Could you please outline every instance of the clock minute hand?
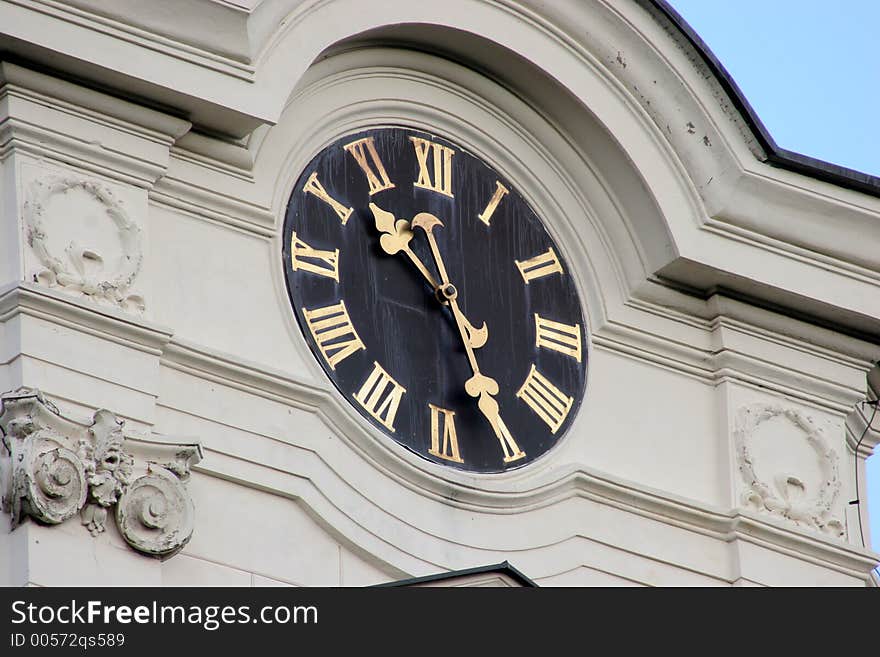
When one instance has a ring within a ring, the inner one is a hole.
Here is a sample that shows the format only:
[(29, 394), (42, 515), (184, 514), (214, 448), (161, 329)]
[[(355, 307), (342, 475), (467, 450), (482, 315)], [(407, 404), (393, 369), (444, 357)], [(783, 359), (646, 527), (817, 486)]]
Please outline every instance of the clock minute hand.
[[(437, 244), (432, 231), (437, 226), (443, 227), (442, 221), (432, 214), (423, 211), (414, 217), (411, 225), (422, 229), (425, 233), (428, 240), (433, 259), (441, 278), (440, 284), (435, 287), (436, 296), (441, 303), (448, 304), (455, 309), (453, 314), (457, 313), (456, 320), (462, 333), (462, 338), (466, 345), (475, 349), (484, 346), (488, 338), (488, 329), (485, 322), (478, 328), (473, 326), (461, 312), (457, 305), (453, 305), (457, 296), (457, 289), (450, 281)], [(469, 358), (474, 369), (476, 369), (476, 362), (469, 351)]]
[(521, 459), (526, 455), (518, 446), (499, 413), (499, 406), (494, 397), (499, 391), (499, 387), (496, 381), (480, 372), (473, 350), (467, 337), (466, 326), (469, 324), (461, 312), (455, 300), (451, 299), (450, 305), (466, 350), (473, 373), (472, 377), (465, 382), (465, 391), (471, 396), (478, 399), (477, 405), (479, 409), (487, 419), (501, 445), (504, 454), (503, 461), (507, 463)]
[(475, 329), (465, 317), (456, 301), (457, 291), (449, 282), (445, 267), (432, 231), (435, 226), (444, 224), (431, 213), (420, 213), (412, 220), (412, 226), (421, 228), (425, 231), (437, 269), (443, 279), (438, 291), (438, 297), (442, 297), (449, 305), (459, 331), (473, 374), (465, 383), (465, 390), (471, 396), (478, 399), (477, 406), (487, 419), (502, 447), (504, 454), (503, 461), (507, 463), (523, 458), (525, 454), (515, 442), (499, 413), (499, 406), (494, 397), (499, 391), (499, 386), (495, 380), (481, 373), (473, 349), (483, 346), (488, 338), (488, 330), (485, 321), (480, 329)]

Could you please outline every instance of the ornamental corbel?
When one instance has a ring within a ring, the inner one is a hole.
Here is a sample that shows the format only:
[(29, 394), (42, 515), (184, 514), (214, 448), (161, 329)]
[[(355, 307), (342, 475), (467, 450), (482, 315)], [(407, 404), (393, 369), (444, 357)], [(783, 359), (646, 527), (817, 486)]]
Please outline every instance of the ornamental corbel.
[(194, 525), (194, 506), (186, 486), (192, 466), (201, 460), (201, 446), (197, 443), (176, 443), (156, 435), (148, 439), (126, 434), (123, 421), (104, 408), (95, 412), (90, 422), (82, 422), (65, 416), (37, 390), (23, 388), (0, 396), (0, 429), (4, 453), (0, 461), (7, 461), (0, 470), (4, 510), (11, 514), (13, 529), (29, 517), (46, 524), (59, 524), (80, 513), (82, 523), (94, 537), (105, 531), (108, 514), (112, 514), (122, 537), (134, 550), (166, 559), (182, 549), (190, 539)]

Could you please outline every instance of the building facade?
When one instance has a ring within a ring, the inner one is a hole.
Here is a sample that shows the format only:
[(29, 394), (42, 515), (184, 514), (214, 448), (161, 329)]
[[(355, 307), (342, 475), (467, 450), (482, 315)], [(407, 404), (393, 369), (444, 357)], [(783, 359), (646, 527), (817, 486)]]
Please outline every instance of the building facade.
[(538, 586), (685, 585), (874, 585), (863, 464), (880, 438), (870, 426), (880, 381), (880, 180), (780, 150), (712, 55), (663, 0), (383, 0), (121, 0), (6, 0), (0, 4), (0, 387), (2, 395), (0, 583), (7, 585), (238, 585), (363, 586), (506, 563)]

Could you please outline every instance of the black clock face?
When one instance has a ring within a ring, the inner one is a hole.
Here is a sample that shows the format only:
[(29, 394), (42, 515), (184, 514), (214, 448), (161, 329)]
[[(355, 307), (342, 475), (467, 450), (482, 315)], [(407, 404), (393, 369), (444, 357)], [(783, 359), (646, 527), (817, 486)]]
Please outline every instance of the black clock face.
[(587, 363), (586, 332), (577, 291), (567, 264), (538, 217), (513, 186), (490, 166), (447, 139), (403, 127), (372, 128), (340, 139), (317, 154), (300, 175), (289, 201), (284, 229), (283, 261), (291, 306), (312, 353), (344, 397), (379, 431), (419, 456), (444, 466), (482, 473), (502, 472), (533, 462), (555, 445), (573, 421), (584, 393)]

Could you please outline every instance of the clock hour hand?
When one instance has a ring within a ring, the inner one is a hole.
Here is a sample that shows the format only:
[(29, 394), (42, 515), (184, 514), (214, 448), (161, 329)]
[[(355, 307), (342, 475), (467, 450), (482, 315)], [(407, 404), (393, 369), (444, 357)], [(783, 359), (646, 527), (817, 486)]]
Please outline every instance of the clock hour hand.
[(471, 396), (478, 399), (477, 406), (487, 419), (502, 447), (505, 464), (525, 457), (525, 453), (520, 449), (510, 433), (499, 413), (499, 406), (494, 397), (499, 391), (499, 386), (495, 380), (481, 373), (473, 350), (483, 346), (488, 338), (488, 329), (485, 323), (479, 329), (475, 329), (462, 312), (457, 303), (457, 289), (449, 282), (446, 270), (432, 231), (434, 227), (443, 225), (439, 219), (429, 213), (420, 213), (412, 220), (412, 226), (421, 228), (425, 231), (435, 263), (442, 280), (441, 285), (437, 289), (438, 297), (448, 303), (459, 331), (473, 374), (465, 383), (465, 390)]
[(422, 262), (409, 247), (409, 243), (413, 237), (409, 222), (403, 219), (397, 220), (392, 213), (388, 212), (371, 202), (369, 206), (373, 214), (376, 227), (382, 234), (380, 241), (380, 246), (387, 254), (392, 255), (402, 252), (406, 254), (433, 289), (437, 290), (438, 285), (434, 278)]

